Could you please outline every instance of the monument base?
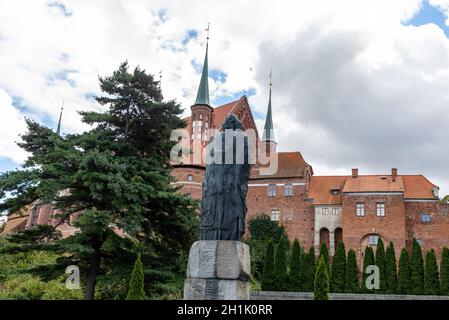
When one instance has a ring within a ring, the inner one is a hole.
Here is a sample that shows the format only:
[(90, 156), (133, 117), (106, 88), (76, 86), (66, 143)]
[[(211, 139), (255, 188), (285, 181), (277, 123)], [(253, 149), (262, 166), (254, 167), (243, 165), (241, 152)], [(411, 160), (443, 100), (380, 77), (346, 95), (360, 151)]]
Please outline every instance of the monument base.
[(247, 245), (239, 241), (211, 240), (198, 241), (193, 244), (190, 250), (187, 271), (187, 276), (184, 287), (184, 300), (249, 300), (250, 257), (249, 248)]

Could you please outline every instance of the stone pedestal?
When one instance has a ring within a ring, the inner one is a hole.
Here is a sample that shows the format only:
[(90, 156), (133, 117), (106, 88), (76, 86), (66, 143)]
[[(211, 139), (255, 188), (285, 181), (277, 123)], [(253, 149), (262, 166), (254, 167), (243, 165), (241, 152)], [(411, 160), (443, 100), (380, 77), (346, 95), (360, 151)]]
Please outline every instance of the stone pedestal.
[(198, 241), (193, 244), (190, 250), (187, 271), (187, 276), (184, 287), (184, 300), (249, 300), (250, 257), (249, 247), (244, 243), (237, 241), (211, 240), (205, 241)]

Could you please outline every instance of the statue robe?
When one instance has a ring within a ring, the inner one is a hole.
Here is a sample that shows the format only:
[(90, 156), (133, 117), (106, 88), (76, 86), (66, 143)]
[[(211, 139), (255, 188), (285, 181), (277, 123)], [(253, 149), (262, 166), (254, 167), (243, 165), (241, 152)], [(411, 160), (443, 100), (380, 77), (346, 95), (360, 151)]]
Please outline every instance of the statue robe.
[[(234, 138), (234, 143), (226, 145), (224, 132), (221, 132), (216, 138), (215, 143), (210, 143), (211, 149), (207, 154), (215, 159), (221, 159), (221, 163), (215, 163), (209, 159), (206, 169), (205, 178), (203, 184), (203, 193), (201, 205), (201, 240), (235, 240), (240, 241), (244, 233), (246, 212), (247, 212), (246, 201), (250, 168), (248, 161), (248, 138), (240, 130), (233, 133), (239, 135), (244, 144), (244, 159), (243, 164), (236, 164), (236, 151), (238, 148), (235, 143), (241, 139)], [(233, 164), (225, 164), (226, 153), (232, 152)]]

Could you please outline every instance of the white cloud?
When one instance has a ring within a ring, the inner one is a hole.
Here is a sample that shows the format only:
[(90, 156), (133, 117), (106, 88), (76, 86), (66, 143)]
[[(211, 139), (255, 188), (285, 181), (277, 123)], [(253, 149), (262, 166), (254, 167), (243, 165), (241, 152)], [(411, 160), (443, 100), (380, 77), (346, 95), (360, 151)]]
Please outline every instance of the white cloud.
[[(380, 172), (397, 165), (402, 172), (424, 173), (449, 193), (449, 174), (445, 170), (444, 158), (449, 149), (446, 109), (449, 101), (449, 43), (443, 32), (436, 25), (404, 26), (402, 22), (412, 17), (420, 8), (421, 0), (388, 0), (366, 1), (355, 0), (279, 1), (206, 1), (74, 0), (58, 1), (72, 14), (67, 16), (60, 7), (47, 7), (51, 1), (0, 0), (0, 85), (10, 97), (20, 98), (28, 115), (56, 123), (61, 103), (65, 99), (63, 132), (84, 130), (76, 111), (100, 107), (84, 96), (89, 93), (99, 93), (97, 75), (109, 75), (126, 58), (132, 66), (139, 65), (156, 75), (163, 68), (163, 91), (167, 99), (177, 98), (188, 111), (195, 97), (200, 76), (190, 62), (203, 63), (205, 38), (204, 27), (211, 21), (210, 67), (226, 73), (227, 81), (223, 83), (211, 81), (212, 98), (254, 88), (257, 94), (249, 99), (255, 111), (265, 113), (267, 104), (269, 69), (273, 68), (273, 98), (274, 118), (280, 150), (301, 150), (318, 174), (341, 173), (349, 170), (351, 166), (359, 166), (362, 172)], [(449, 2), (445, 0), (430, 0), (430, 4), (437, 5), (448, 13)], [(198, 37), (182, 45), (188, 30), (198, 31)], [(13, 159), (17, 151), (1, 151)], [(1, 140), (15, 140), (2, 131)]]
[(0, 120), (0, 157), (4, 157), (9, 158), (17, 162), (22, 162), (26, 157), (26, 153), (17, 146), (15, 142), (20, 140), (19, 135), (24, 132), (26, 127), (23, 114), (13, 106), (12, 99), (4, 90), (0, 89), (0, 111), (1, 115)]

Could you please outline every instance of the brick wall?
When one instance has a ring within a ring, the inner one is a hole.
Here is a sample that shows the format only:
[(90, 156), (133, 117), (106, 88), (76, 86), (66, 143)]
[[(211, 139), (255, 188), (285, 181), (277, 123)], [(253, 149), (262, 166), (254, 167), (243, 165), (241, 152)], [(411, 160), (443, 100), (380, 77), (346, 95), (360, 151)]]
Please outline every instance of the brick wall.
[[(391, 240), (394, 244), (397, 257), (399, 257), (400, 252), (400, 248), (404, 247), (406, 242), (405, 213), (405, 203), (402, 195), (375, 195), (353, 196), (343, 195), (342, 223), (343, 235), (343, 240), (347, 249), (351, 248), (355, 250), (358, 258), (359, 266), (363, 258), (363, 254), (365, 247), (368, 243), (368, 236), (371, 234), (379, 234), (386, 247)], [(378, 217), (376, 214), (376, 205), (380, 202), (385, 202), (385, 217)], [(356, 215), (356, 203), (365, 203), (365, 216), (360, 217)]]
[[(280, 217), (279, 221), (285, 228), (290, 240), (296, 238), (300, 241), (302, 246), (308, 247), (313, 246), (314, 236), (314, 210), (310, 201), (306, 201), (307, 193), (307, 185), (295, 185), (295, 183), (300, 184), (305, 184), (305, 180), (298, 178), (286, 178), (284, 179), (264, 179), (250, 180), (247, 198), (247, 208), (248, 206), (247, 220), (251, 217), (261, 214), (265, 214), (271, 216), (271, 209), (278, 209), (280, 213)], [(284, 196), (284, 184), (293, 183), (293, 196)], [(276, 184), (276, 197), (268, 197), (268, 184)]]
[[(410, 250), (411, 248), (412, 240), (415, 238), (422, 241), (423, 254), (426, 250), (434, 248), (438, 259), (444, 246), (449, 247), (449, 219), (447, 206), (441, 206), (436, 202), (406, 202), (407, 240), (407, 245)], [(422, 222), (422, 213), (430, 214), (431, 218), (431, 222)]]

